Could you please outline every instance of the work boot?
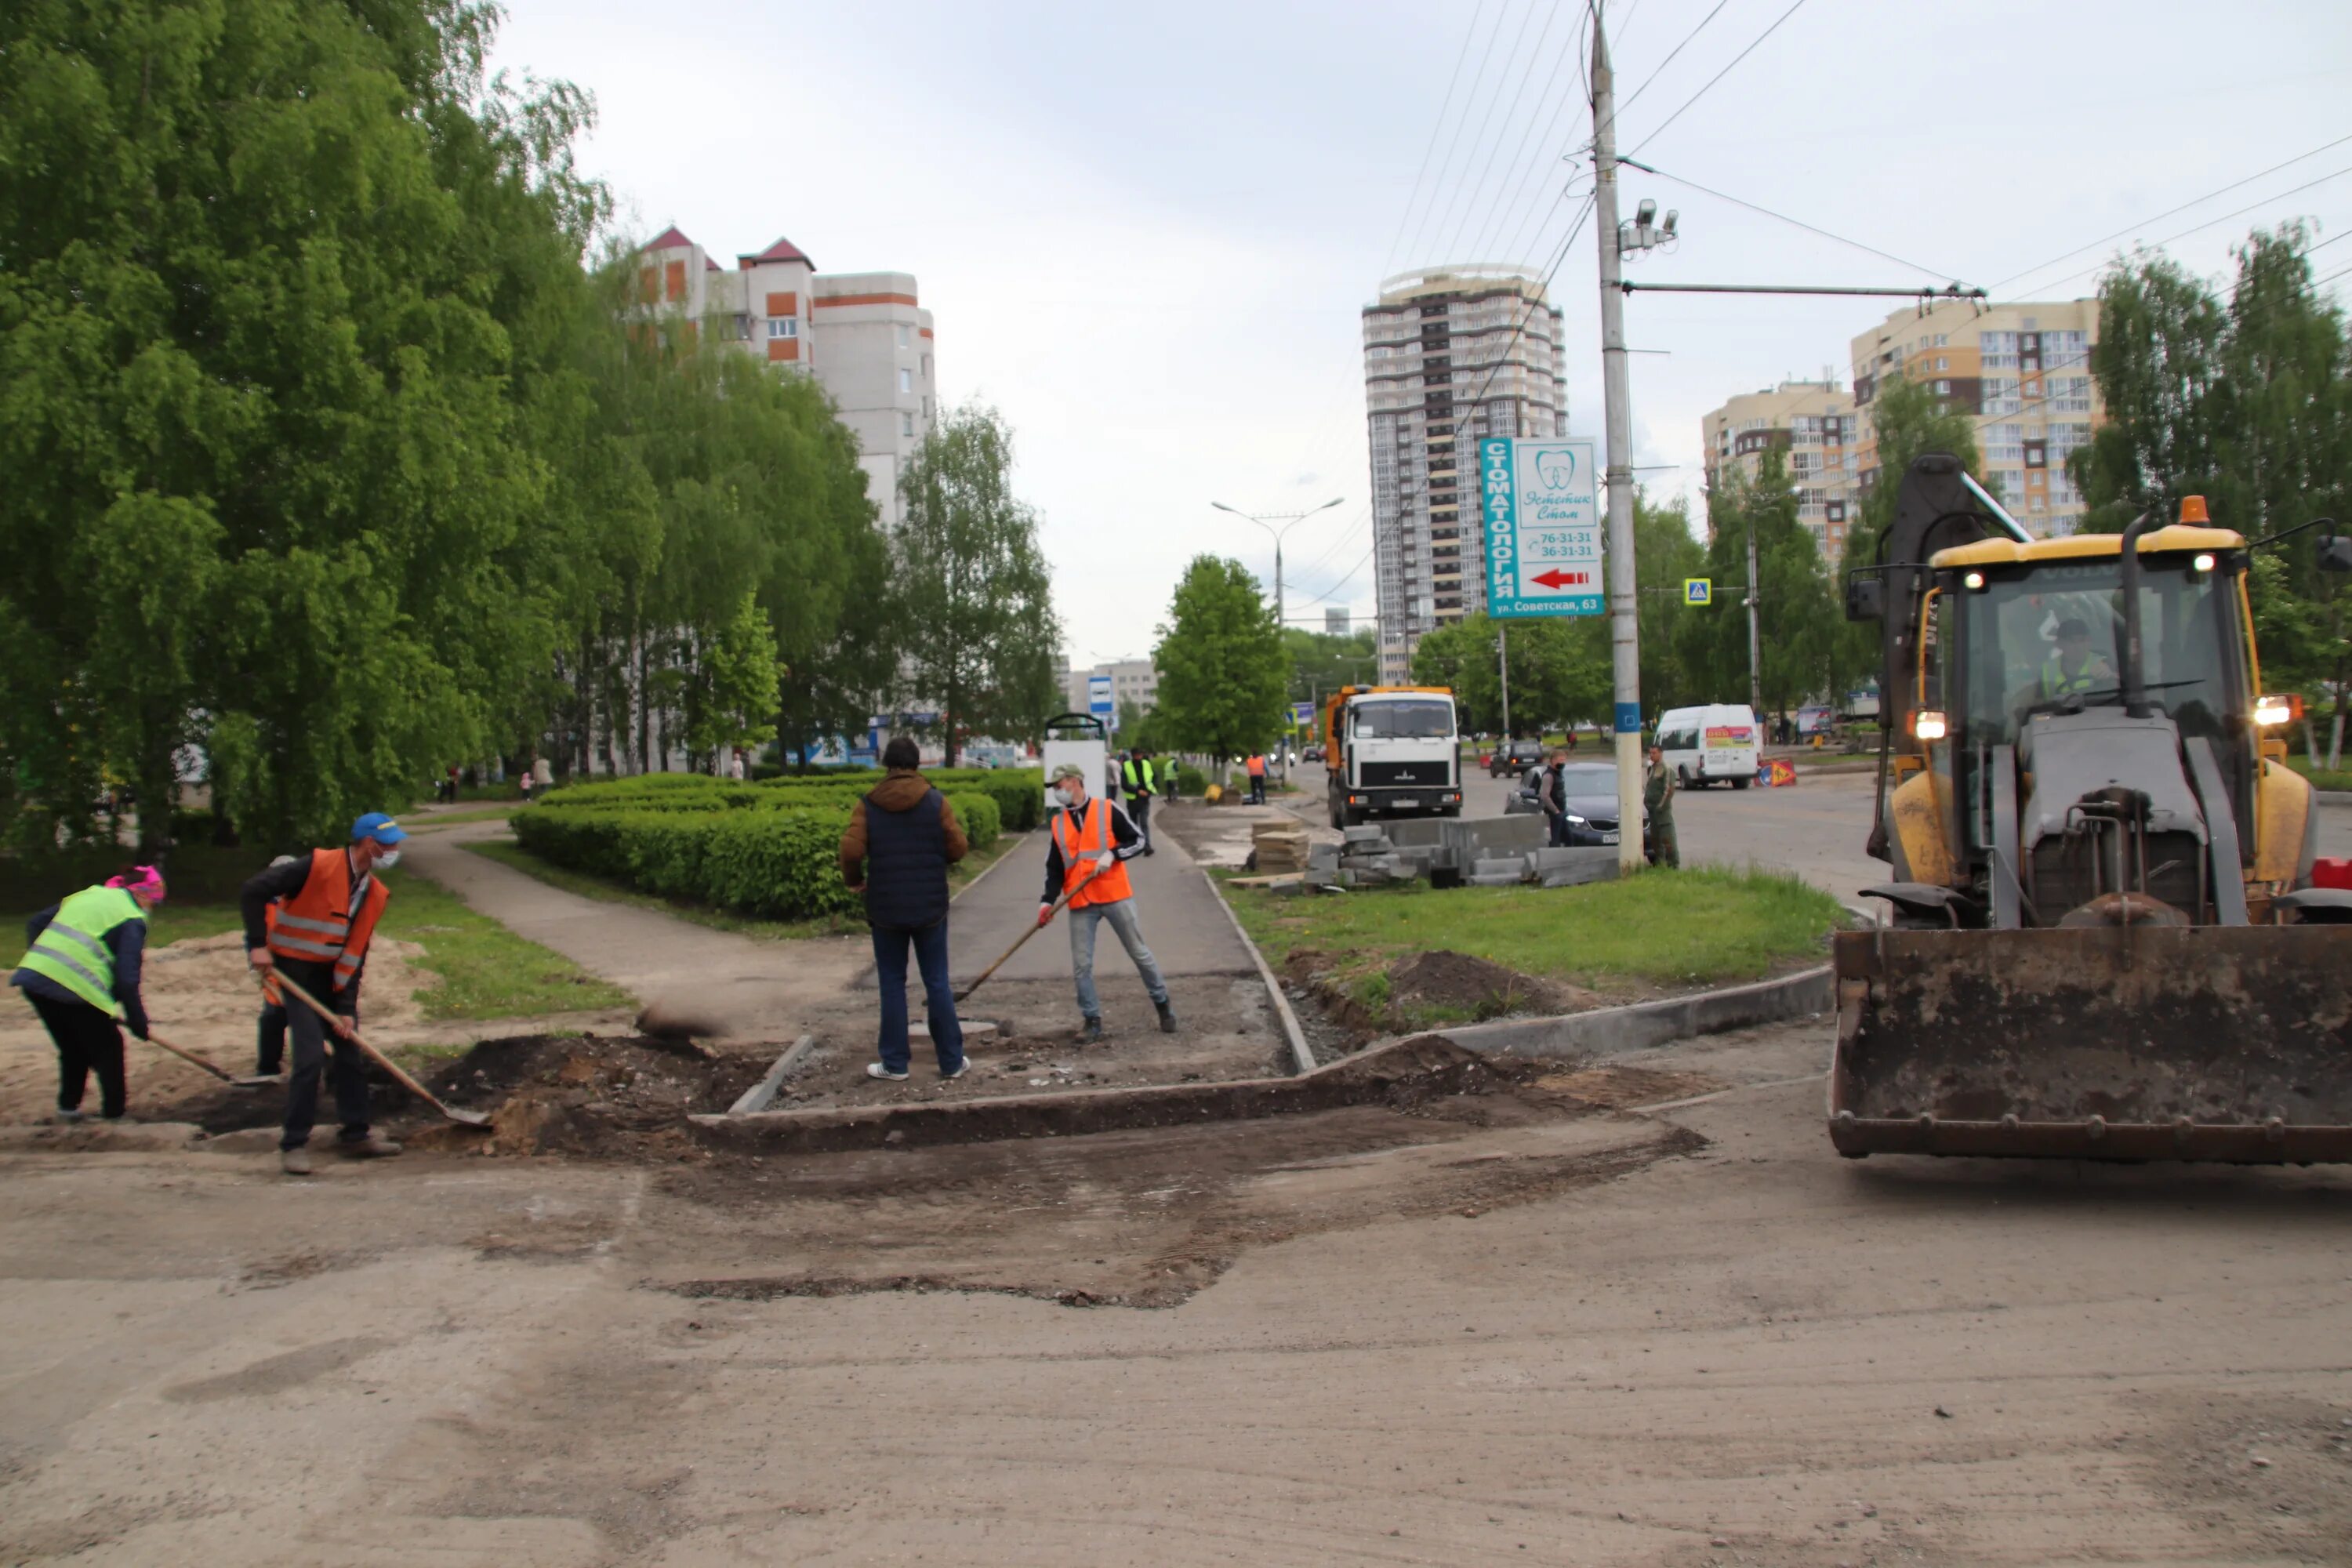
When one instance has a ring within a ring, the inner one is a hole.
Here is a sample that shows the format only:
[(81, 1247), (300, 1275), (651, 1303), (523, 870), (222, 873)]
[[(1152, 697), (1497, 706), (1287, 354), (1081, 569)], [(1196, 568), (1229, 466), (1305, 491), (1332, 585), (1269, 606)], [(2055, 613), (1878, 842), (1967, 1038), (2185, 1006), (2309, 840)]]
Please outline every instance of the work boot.
[(1172, 1001), (1162, 1001), (1156, 1004), (1160, 1031), (1165, 1034), (1173, 1034), (1179, 1031), (1179, 1022), (1172, 1006)]
[(1079, 1044), (1097, 1044), (1101, 1042), (1105, 1037), (1100, 1017), (1089, 1016), (1084, 1019), (1083, 1026), (1078, 1037)]
[(61, 1107), (57, 1108), (53, 1117), (55, 1122), (67, 1125), (76, 1124), (85, 1121), (87, 1113), (78, 1108)]
[(395, 1141), (371, 1132), (362, 1138), (340, 1140), (338, 1145), (340, 1152), (349, 1157), (362, 1158), (395, 1157), (403, 1152), (403, 1146)]
[(313, 1165), (308, 1148), (299, 1146), (281, 1150), (281, 1169), (286, 1174), (307, 1176), (312, 1173)]

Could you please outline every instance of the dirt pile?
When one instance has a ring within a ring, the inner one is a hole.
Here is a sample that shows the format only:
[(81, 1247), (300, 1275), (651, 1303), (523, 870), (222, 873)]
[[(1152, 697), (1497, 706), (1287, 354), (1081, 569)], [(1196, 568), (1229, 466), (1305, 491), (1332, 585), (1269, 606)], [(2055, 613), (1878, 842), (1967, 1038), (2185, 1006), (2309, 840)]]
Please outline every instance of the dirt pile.
[(434, 1093), (451, 1104), (492, 1112), (490, 1134), (457, 1131), (441, 1135), (456, 1146), (496, 1154), (561, 1153), (617, 1159), (686, 1157), (699, 1152), (686, 1119), (691, 1113), (724, 1110), (762, 1074), (773, 1052), (717, 1055), (649, 1037), (530, 1036), (484, 1041), (423, 1079)]
[(1387, 972), (1391, 997), (1425, 1006), (1468, 1010), (1473, 1019), (1483, 1020), (1512, 1013), (1551, 1015), (1580, 1010), (1599, 1005), (1596, 994), (1573, 985), (1528, 975), (1491, 961), (1448, 950), (1433, 950), (1406, 956), (1391, 964)]

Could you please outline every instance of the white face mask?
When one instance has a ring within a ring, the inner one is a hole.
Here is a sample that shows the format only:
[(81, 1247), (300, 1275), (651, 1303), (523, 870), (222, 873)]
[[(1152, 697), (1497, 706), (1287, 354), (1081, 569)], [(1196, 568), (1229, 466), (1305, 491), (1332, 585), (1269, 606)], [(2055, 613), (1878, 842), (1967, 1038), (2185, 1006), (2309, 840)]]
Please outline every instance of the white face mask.
[(1064, 808), (1074, 808), (1077, 802), (1077, 797), (1072, 790), (1066, 788), (1060, 788), (1055, 791), (1056, 799)]
[(393, 849), (377, 856), (373, 865), (373, 869), (387, 870), (396, 866), (401, 858), (401, 850)]

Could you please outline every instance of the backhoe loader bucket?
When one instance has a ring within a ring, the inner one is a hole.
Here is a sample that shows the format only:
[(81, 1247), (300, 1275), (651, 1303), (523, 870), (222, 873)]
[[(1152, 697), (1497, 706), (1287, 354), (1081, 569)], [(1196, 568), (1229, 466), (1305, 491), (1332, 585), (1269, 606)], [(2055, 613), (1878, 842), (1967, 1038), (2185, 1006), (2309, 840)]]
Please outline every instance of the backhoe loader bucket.
[(2141, 926), (2074, 929), (1850, 931), (1833, 939), (1840, 1026), (1829, 1094), (1831, 1139), (1839, 1152), (2253, 1163), (2352, 1162), (2352, 925), (2172, 927)]

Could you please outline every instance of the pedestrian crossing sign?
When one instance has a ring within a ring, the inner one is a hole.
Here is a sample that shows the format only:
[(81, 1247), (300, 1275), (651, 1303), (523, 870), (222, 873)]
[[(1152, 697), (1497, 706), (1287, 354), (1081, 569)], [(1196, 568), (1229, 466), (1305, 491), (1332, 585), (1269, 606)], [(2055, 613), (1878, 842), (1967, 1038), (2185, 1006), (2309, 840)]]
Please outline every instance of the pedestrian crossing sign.
[(1696, 577), (1684, 579), (1685, 603), (1693, 605), (1711, 605), (1711, 578)]

